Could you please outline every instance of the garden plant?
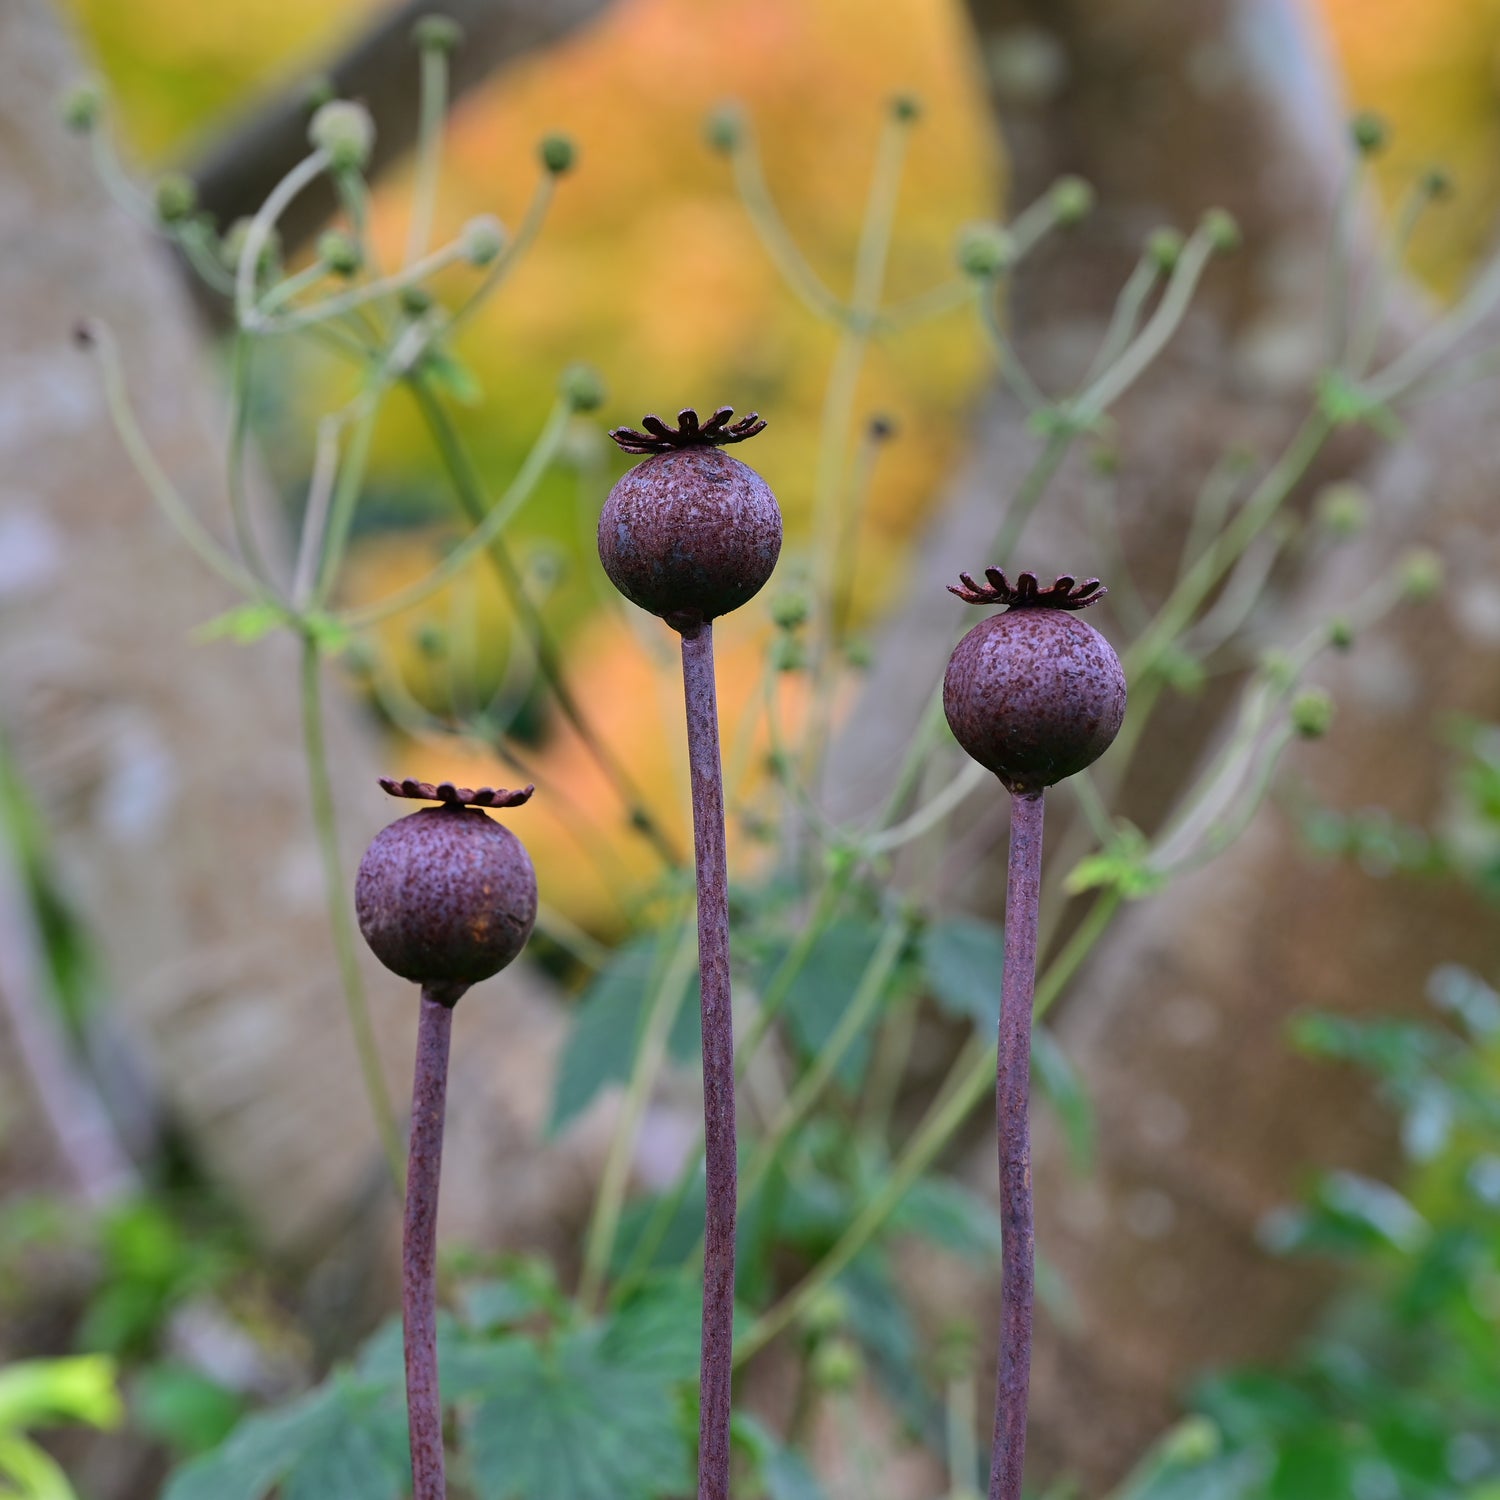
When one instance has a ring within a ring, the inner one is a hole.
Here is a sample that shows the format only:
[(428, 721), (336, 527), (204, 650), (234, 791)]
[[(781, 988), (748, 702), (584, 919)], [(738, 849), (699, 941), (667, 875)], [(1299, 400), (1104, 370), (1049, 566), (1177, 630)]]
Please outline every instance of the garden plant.
[[(820, 276), (778, 214), (745, 113), (727, 106), (706, 125), (770, 259), (833, 339), (810, 514), (792, 517), (765, 621), (759, 690), (720, 767), (712, 623), (756, 601), (782, 551), (781, 513), (763, 480), (723, 448), (760, 428), (725, 408), (614, 434), (640, 462), (609, 491), (579, 466), (604, 570), (620, 592), (682, 637), (697, 881), (569, 680), (564, 656), (506, 532), (604, 391), (586, 366), (561, 372), (555, 408), (505, 491), (490, 495), (449, 411), (464, 370), (454, 343), (477, 305), (539, 237), (558, 180), (578, 165), (564, 137), (544, 141), (536, 199), (514, 235), (486, 216), (432, 249), (451, 27), (419, 29), (423, 102), (410, 235), (399, 267), (374, 265), (365, 172), (376, 122), (356, 103), (332, 99), (311, 113), (308, 152), (247, 224), (220, 229), (174, 177), (144, 195), (114, 163), (97, 94), (80, 92), (67, 107), (124, 204), (171, 239), (231, 308), (231, 446), (225, 535), (182, 498), (133, 417), (129, 352), (100, 324), (85, 327), (122, 441), (164, 516), (244, 601), (207, 633), (248, 644), (279, 630), (298, 642), (308, 787), (354, 1044), (392, 1180), (408, 1188), (408, 1438), (399, 1332), (390, 1327), (295, 1401), (255, 1414), (173, 1477), (168, 1500), (401, 1496), (415, 1465), (421, 1497), (452, 1491), (491, 1500), (666, 1500), (690, 1490), (696, 1454), (701, 1495), (799, 1500), (829, 1494), (806, 1457), (816, 1431), (837, 1435), (840, 1492), (876, 1495), (892, 1434), (871, 1432), (868, 1396), (945, 1467), (950, 1500), (981, 1484), (972, 1317), (959, 1317), (932, 1359), (893, 1253), (910, 1236), (979, 1265), (1004, 1291), (992, 1496), (1019, 1496), (1031, 1290), (1026, 1112), (1031, 1077), (1086, 1171), (1091, 1111), (1044, 1022), (1126, 902), (1157, 895), (1229, 847), (1266, 803), (1289, 745), (1324, 733), (1335, 707), (1309, 678), (1325, 651), (1357, 651), (1391, 609), (1417, 605), (1443, 586), (1436, 558), (1422, 552), (1292, 628), (1267, 601), (1267, 582), (1344, 543), (1363, 519), (1346, 492), (1307, 506), (1302, 481), (1342, 427), (1389, 428), (1402, 408), (1484, 371), (1449, 356), (1500, 289), (1488, 276), (1421, 341), (1387, 358), (1374, 336), (1407, 233), (1368, 281), (1352, 275), (1338, 224), (1330, 230), (1331, 342), (1286, 450), (1211, 466), (1170, 583), (1153, 596), (1130, 576), (1108, 506), (1072, 549), (1112, 585), (1016, 574), (1031, 524), (1075, 450), (1107, 499), (1114, 475), (1110, 411), (1180, 333), (1202, 279), (1237, 246), (1236, 225), (1211, 208), (1186, 234), (1166, 226), (1146, 238), (1105, 336), (1066, 389), (1049, 391), (1021, 365), (1007, 332), (1008, 279), (1056, 235), (1088, 233), (1089, 186), (1068, 177), (1006, 222), (957, 230), (956, 267), (918, 296), (892, 301), (885, 285), (905, 150), (923, 110), (903, 94), (885, 111), (847, 296)], [(424, 988), (409, 1169), (370, 1037), (322, 724), (323, 667), (335, 657), (393, 731), (485, 748), (553, 796), (545, 760), (516, 731), (523, 704), (465, 676), (473, 656), (449, 640), (433, 650), (453, 690), (438, 708), (409, 691), (375, 627), (398, 618), (420, 636), (432, 597), (480, 565), (494, 570), (535, 668), (536, 698), (586, 746), (659, 868), (624, 940), (610, 949), (542, 908), (536, 928), (578, 999), (555, 1085), (550, 1126), (560, 1132), (616, 1084), (619, 1109), (576, 1270), (456, 1248), (439, 1310), (431, 1254), (447, 1030), (458, 991), (515, 958), (532, 923), (525, 851), (481, 810), (517, 794), (412, 785), (441, 802), (382, 833), (360, 875), (359, 922), (382, 961)], [(873, 809), (854, 819), (829, 813), (830, 759), (869, 653), (847, 610), (871, 476), (900, 434), (860, 400), (871, 348), (931, 319), (971, 317), (1035, 438), (1027, 477), (996, 502), (987, 586), (963, 576), (960, 598), (1008, 606), (964, 637)], [(408, 393), (468, 530), (424, 578), (366, 603), (343, 593), (374, 434), (395, 390)], [(316, 455), (290, 563), (262, 549), (247, 514), (244, 472), (256, 371), (268, 343), (306, 344), (348, 363), (354, 395), (316, 418)], [(1239, 695), (1235, 718), (1160, 827), (1132, 827), (1113, 810), (1152, 716), (1216, 680)], [(514, 920), (473, 954), (448, 952), (462, 909), (409, 907), (385, 860), (463, 831), (504, 867)], [(1191, 1493), (1261, 1496), (1266, 1422), (1247, 1437), (1243, 1409), (1214, 1402), (1151, 1455), (1122, 1493), (1139, 1500)], [(667, 1186), (630, 1190), (646, 1110), (674, 1069), (703, 1059), (704, 1131)], [(1000, 1111), (1001, 1205), (945, 1171), (995, 1078)], [(303, 265), (282, 265), (275, 226), (291, 200), (321, 177), (335, 186), (342, 216)], [(1010, 792), (1007, 925), (964, 910), (1006, 828), (981, 790), (994, 773)], [(748, 1394), (773, 1358), (793, 1374), (786, 1421), (773, 1430)], [(1228, 1470), (1219, 1441), (1261, 1454), (1240, 1488), (1194, 1489)], [(1042, 794), (1056, 782), (1059, 810), (1045, 879), (1041, 868)], [(1364, 125), (1352, 132), (1351, 184), (1381, 140)], [(919, 1036), (941, 1039), (938, 1077), (918, 1067)], [(1042, 1247), (1041, 1296), (1062, 1308)], [(727, 870), (726, 821), (745, 857)], [(1076, 617), (1098, 602), (1100, 630)]]

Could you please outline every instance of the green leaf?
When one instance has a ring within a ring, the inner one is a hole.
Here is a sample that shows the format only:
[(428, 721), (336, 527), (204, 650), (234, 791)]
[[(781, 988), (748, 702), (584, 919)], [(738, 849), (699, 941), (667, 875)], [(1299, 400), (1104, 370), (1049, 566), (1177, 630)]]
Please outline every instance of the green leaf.
[(1082, 1084), (1052, 1033), (1044, 1027), (1036, 1026), (1032, 1036), (1032, 1074), (1039, 1091), (1059, 1117), (1074, 1169), (1083, 1175), (1091, 1171), (1094, 1153), (1095, 1125), (1092, 1103)]
[(650, 1281), (607, 1323), (600, 1345), (600, 1356), (618, 1369), (639, 1371), (648, 1376), (668, 1382), (688, 1382), (697, 1379), (701, 1348), (702, 1284), (680, 1275)]
[(1004, 951), (1004, 930), (996, 924), (969, 917), (957, 917), (931, 924), (922, 934), (919, 951), (925, 980), (939, 1006), (952, 1017), (971, 1019), (979, 1029), (989, 1033), (998, 1023)]
[(77, 1500), (76, 1493), (61, 1468), (51, 1456), (34, 1443), (11, 1432), (0, 1431), (0, 1493), (12, 1500)]
[(193, 1455), (211, 1449), (223, 1441), (243, 1414), (243, 1403), (236, 1393), (184, 1363), (164, 1362), (144, 1368), (134, 1382), (131, 1391), (131, 1406), (136, 1425), (180, 1454)]
[(1104, 847), (1080, 861), (1064, 880), (1064, 889), (1070, 894), (1078, 894), (1091, 889), (1115, 888), (1124, 899), (1137, 899), (1153, 893), (1164, 885), (1166, 876), (1149, 866), (1150, 842), (1140, 830), (1130, 825), (1122, 824)]
[(968, 1260), (981, 1264), (990, 1264), (999, 1260), (1002, 1242), (1000, 1223), (996, 1211), (985, 1199), (950, 1178), (928, 1176), (915, 1182), (890, 1220), (893, 1229), (918, 1235)]
[(82, 1356), (15, 1362), (0, 1370), (0, 1429), (25, 1429), (40, 1426), (82, 1424), (107, 1429), (118, 1425), (124, 1410), (116, 1387), (116, 1363), (105, 1355)]
[[(849, 919), (833, 922), (817, 940), (788, 989), (783, 1009), (791, 1035), (806, 1056), (815, 1056), (833, 1034), (853, 998), (880, 939), (880, 927), (874, 923)], [(868, 1061), (870, 1043), (867, 1031), (848, 1047), (834, 1074), (845, 1088), (857, 1089)], [(773, 953), (759, 976), (762, 989), (769, 982), (785, 953)]]
[(803, 1457), (793, 1449), (783, 1446), (777, 1437), (757, 1419), (745, 1413), (735, 1413), (732, 1420), (732, 1440), (738, 1448), (748, 1453), (760, 1478), (760, 1486), (753, 1492), (766, 1500), (826, 1500), (826, 1492)]
[[(598, 975), (582, 996), (559, 1064), (548, 1131), (554, 1135), (583, 1111), (606, 1085), (628, 1079), (655, 986), (663, 977), (662, 946), (675, 936), (670, 930), (622, 946), (611, 964)], [(683, 1063), (697, 1059), (700, 1049), (699, 985), (695, 976), (688, 987), (668, 1042), (670, 1055)]]
[(608, 1358), (598, 1329), (564, 1334), (546, 1351), (526, 1339), (511, 1339), (491, 1347), (476, 1409), (464, 1425), (465, 1449), (480, 1500), (649, 1500), (689, 1488), (691, 1481), (689, 1450), (672, 1385), (630, 1364), (621, 1365)]
[(192, 636), (194, 642), (205, 643), (217, 640), (227, 640), (240, 644), (253, 644), (289, 622), (284, 608), (271, 601), (257, 600), (237, 606), (196, 628)]
[(410, 1461), (407, 1446), (404, 1402), (387, 1388), (361, 1384), (347, 1376), (336, 1376), (290, 1406), (246, 1419), (222, 1446), (175, 1473), (162, 1500), (261, 1500), (277, 1485), (279, 1500), (399, 1500), (409, 1486)]

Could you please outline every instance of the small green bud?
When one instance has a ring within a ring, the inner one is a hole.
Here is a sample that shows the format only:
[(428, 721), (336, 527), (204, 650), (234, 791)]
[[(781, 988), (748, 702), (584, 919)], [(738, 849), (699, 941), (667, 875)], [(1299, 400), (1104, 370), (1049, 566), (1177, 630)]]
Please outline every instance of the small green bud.
[(338, 95), (334, 82), (330, 76), (320, 73), (308, 79), (304, 88), (304, 100), (305, 106), (310, 115), (325, 105), (337, 99)]
[(1270, 650), (1265, 653), (1260, 662), (1260, 670), (1270, 685), (1275, 688), (1284, 689), (1290, 687), (1295, 680), (1296, 670), (1291, 658), (1284, 652), (1279, 650)]
[(447, 633), (439, 626), (432, 622), (422, 622), (413, 633), (413, 643), (421, 656), (428, 660), (438, 660), (447, 652)]
[(320, 106), (315, 112), (309, 125), (308, 138), (313, 147), (326, 153), (335, 172), (360, 171), (368, 164), (375, 140), (375, 126), (372, 116), (364, 106), (349, 100), (334, 100)]
[(1194, 1416), (1181, 1421), (1168, 1433), (1161, 1446), (1161, 1457), (1175, 1466), (1187, 1467), (1208, 1463), (1220, 1453), (1223, 1445), (1220, 1430), (1209, 1418)]
[(805, 623), (809, 616), (810, 606), (805, 595), (795, 592), (789, 592), (778, 595), (772, 600), (771, 613), (773, 621), (777, 628), (786, 631), (795, 630)]
[(1164, 273), (1169, 273), (1175, 268), (1184, 244), (1183, 236), (1174, 229), (1164, 226), (1152, 232), (1147, 241), (1146, 255), (1157, 269)]
[(716, 107), (705, 120), (705, 138), (711, 149), (724, 154), (732, 153), (742, 144), (745, 134), (745, 117), (743, 108), (738, 103), (728, 102)]
[(899, 425), (894, 417), (885, 413), (877, 413), (869, 419), (867, 430), (869, 438), (877, 442), (887, 442), (897, 435)]
[(903, 123), (913, 123), (921, 117), (923, 110), (922, 102), (918, 95), (903, 91), (893, 96), (890, 102), (891, 115), (897, 121)]
[(97, 126), (102, 116), (104, 105), (104, 94), (99, 84), (91, 79), (74, 84), (64, 93), (59, 102), (60, 116), (67, 129), (80, 134), (87, 134)]
[(354, 276), (361, 269), (362, 257), (360, 247), (353, 237), (341, 230), (333, 229), (323, 232), (317, 242), (317, 256), (332, 274), (347, 278)]
[(446, 15), (434, 13), (419, 18), (412, 27), (411, 35), (413, 43), (421, 50), (449, 54), (456, 50), (465, 39), (462, 27)]
[(428, 312), (433, 304), (433, 296), (427, 289), (419, 285), (409, 285), (400, 289), (398, 300), (403, 311), (410, 319), (418, 319)]
[(561, 133), (552, 133), (543, 137), (538, 147), (539, 158), (546, 171), (554, 176), (561, 176), (572, 169), (576, 161), (576, 146), (571, 138)]
[(1326, 486), (1317, 497), (1315, 513), (1319, 525), (1336, 538), (1346, 539), (1358, 534), (1367, 523), (1370, 507), (1367, 495), (1360, 486), (1351, 482), (1338, 482)]
[(851, 637), (843, 643), (843, 655), (847, 664), (856, 670), (866, 670), (872, 665), (874, 657), (872, 645), (862, 637)]
[(1120, 469), (1121, 458), (1118, 448), (1109, 443), (1097, 442), (1090, 448), (1088, 457), (1091, 468), (1099, 475), (1107, 477), (1116, 474)]
[(956, 250), (957, 263), (964, 273), (975, 278), (986, 279), (999, 275), (1013, 265), (1015, 258), (1015, 245), (1012, 236), (1001, 226), (990, 224), (978, 224), (967, 227), (960, 235)]
[(1296, 733), (1304, 739), (1318, 739), (1326, 735), (1331, 725), (1334, 712), (1334, 704), (1330, 695), (1322, 689), (1308, 689), (1296, 695), (1290, 706), (1290, 721)]
[(800, 1316), (801, 1326), (811, 1335), (817, 1338), (823, 1338), (835, 1333), (847, 1326), (850, 1316), (850, 1306), (847, 1294), (838, 1287), (829, 1286), (823, 1288), (810, 1300)]
[(1427, 603), (1439, 593), (1443, 585), (1445, 569), (1442, 558), (1435, 551), (1425, 548), (1416, 548), (1407, 553), (1400, 566), (1400, 583), (1402, 595), (1409, 603)]
[(574, 412), (583, 413), (593, 412), (603, 405), (606, 395), (606, 388), (602, 375), (593, 367), (582, 362), (572, 364), (565, 369), (559, 383), (559, 390)]
[(1054, 217), (1059, 226), (1075, 226), (1090, 214), (1095, 204), (1095, 193), (1092, 185), (1082, 178), (1074, 175), (1060, 177), (1050, 189), (1050, 201)]
[(1388, 142), (1389, 133), (1387, 124), (1383, 117), (1371, 111), (1361, 111), (1353, 117), (1349, 126), (1352, 143), (1360, 154), (1368, 156), (1380, 152)]
[(772, 645), (771, 664), (774, 670), (779, 673), (787, 673), (800, 670), (806, 665), (806, 655), (800, 643), (790, 636), (784, 634), (776, 638)]
[(1232, 253), (1239, 248), (1242, 242), (1242, 234), (1236, 219), (1224, 209), (1212, 208), (1203, 215), (1201, 226), (1214, 250), (1222, 254)]
[(1454, 183), (1450, 174), (1441, 167), (1432, 167), (1423, 173), (1420, 180), (1420, 188), (1430, 199), (1441, 200), (1450, 197), (1454, 191)]
[(858, 1382), (863, 1371), (863, 1359), (857, 1346), (847, 1338), (835, 1336), (822, 1340), (816, 1348), (809, 1365), (809, 1375), (815, 1387), (824, 1391), (845, 1392), (853, 1389)]
[(460, 238), (461, 253), (468, 263), (477, 268), (486, 267), (496, 260), (504, 248), (506, 240), (505, 230), (499, 219), (492, 215), (482, 215), (469, 220), (463, 229)]
[(1354, 630), (1352, 624), (1344, 617), (1335, 617), (1328, 623), (1328, 641), (1331, 647), (1340, 651), (1350, 649), (1354, 642)]
[(183, 173), (173, 172), (160, 177), (155, 186), (154, 197), (156, 213), (161, 222), (168, 225), (180, 223), (189, 218), (197, 207), (197, 189), (193, 181)]

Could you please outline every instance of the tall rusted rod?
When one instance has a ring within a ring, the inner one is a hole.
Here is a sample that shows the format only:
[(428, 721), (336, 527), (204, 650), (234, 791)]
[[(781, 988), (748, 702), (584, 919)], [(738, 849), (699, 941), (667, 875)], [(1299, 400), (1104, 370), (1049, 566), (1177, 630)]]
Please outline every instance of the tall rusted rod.
[(702, 1329), (698, 1500), (729, 1500), (731, 1391), (737, 1180), (733, 1037), (728, 930), (728, 893), (721, 763), (711, 622), (683, 629), (682, 650), (696, 862), (704, 1091), (706, 1196)]
[(1002, 1306), (989, 1500), (1020, 1500), (1025, 1448), (1034, 1301), (1034, 1230), (1028, 1109), (1031, 1043), (1043, 834), (1044, 791), (1012, 793), (1002, 991), (998, 1038), (996, 1096), (1002, 1235)]
[(413, 1500), (445, 1500), (444, 1449), (436, 1347), (436, 1231), (445, 1113), (454, 985), (422, 987), (415, 1065), (403, 1235), (403, 1322), (409, 1430), (413, 1480)]

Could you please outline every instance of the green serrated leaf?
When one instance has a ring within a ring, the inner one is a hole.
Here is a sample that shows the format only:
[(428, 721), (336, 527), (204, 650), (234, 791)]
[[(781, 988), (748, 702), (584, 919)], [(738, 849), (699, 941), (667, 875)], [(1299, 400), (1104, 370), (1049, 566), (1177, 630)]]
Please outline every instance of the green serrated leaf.
[(1121, 825), (1112, 839), (1102, 849), (1080, 861), (1064, 880), (1064, 889), (1071, 895), (1092, 889), (1115, 888), (1124, 899), (1137, 899), (1153, 893), (1165, 884), (1166, 877), (1149, 865), (1150, 845), (1142, 831), (1130, 825)]
[(634, 1370), (667, 1382), (686, 1382), (697, 1378), (701, 1346), (702, 1285), (681, 1275), (653, 1280), (613, 1316), (604, 1330), (600, 1346), (601, 1356), (616, 1368)]
[[(628, 1080), (655, 983), (660, 983), (663, 935), (653, 935), (625, 945), (582, 995), (558, 1068), (548, 1131), (553, 1135), (586, 1109), (600, 1091), (610, 1083)], [(696, 1060), (700, 1050), (699, 986), (696, 976), (688, 987), (668, 1042), (669, 1053), (681, 1062)]]
[[(876, 923), (847, 919), (832, 923), (813, 946), (799, 972), (789, 986), (783, 1010), (791, 1035), (805, 1055), (814, 1057), (833, 1034), (853, 998), (882, 934)], [(868, 1030), (849, 1046), (834, 1073), (844, 1088), (857, 1089), (869, 1059), (870, 1041)], [(772, 953), (759, 975), (762, 986), (769, 982), (785, 953)]]
[(623, 1367), (607, 1359), (598, 1329), (565, 1334), (545, 1351), (528, 1340), (511, 1339), (498, 1347), (476, 1409), (464, 1426), (466, 1456), (480, 1500), (650, 1500), (688, 1488), (692, 1482), (689, 1448), (671, 1385), (634, 1367)]
[(287, 616), (284, 609), (270, 601), (258, 600), (239, 605), (196, 628), (191, 635), (194, 642), (203, 643), (224, 639), (240, 644), (253, 644), (287, 623)]
[(1092, 1102), (1069, 1061), (1049, 1030), (1040, 1026), (1034, 1028), (1032, 1039), (1032, 1076), (1041, 1095), (1056, 1113), (1063, 1130), (1072, 1164), (1081, 1175), (1091, 1171), (1094, 1153), (1095, 1127)]
[(404, 1403), (388, 1389), (365, 1386), (345, 1376), (337, 1376), (289, 1406), (254, 1416), (241, 1423), (222, 1446), (175, 1473), (162, 1500), (262, 1500), (277, 1485), (281, 1500), (400, 1500), (410, 1482)]
[(922, 933), (919, 950), (920, 960), (927, 984), (940, 1008), (953, 1017), (971, 1019), (979, 1029), (989, 1033), (998, 1023), (1005, 934), (998, 925), (970, 917), (956, 917), (932, 924)]
[(918, 1235), (966, 1259), (983, 1264), (998, 1262), (1001, 1251), (1001, 1228), (995, 1209), (984, 1199), (951, 1178), (927, 1176), (915, 1182), (890, 1220), (893, 1229)]

